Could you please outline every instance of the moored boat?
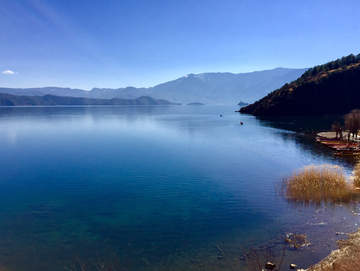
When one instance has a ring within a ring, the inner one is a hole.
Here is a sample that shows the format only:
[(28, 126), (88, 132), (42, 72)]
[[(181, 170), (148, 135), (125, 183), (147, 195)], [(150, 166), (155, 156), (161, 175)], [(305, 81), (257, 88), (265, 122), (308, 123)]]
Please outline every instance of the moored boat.
[(334, 153), (334, 155), (339, 156), (351, 156), (360, 155), (360, 149), (354, 149), (348, 148), (346, 149), (341, 149)]
[(355, 143), (352, 143), (348, 144), (335, 144), (325, 145), (327, 146), (334, 149), (338, 149), (351, 148), (359, 148), (359, 144)]
[(330, 140), (320, 140), (316, 141), (319, 143), (326, 144), (341, 144), (349, 142), (346, 140), (336, 140), (332, 139)]
[(339, 137), (340, 138), (332, 138), (320, 136), (317, 136), (316, 139), (317, 142), (331, 142), (329, 141), (337, 142), (346, 141)]

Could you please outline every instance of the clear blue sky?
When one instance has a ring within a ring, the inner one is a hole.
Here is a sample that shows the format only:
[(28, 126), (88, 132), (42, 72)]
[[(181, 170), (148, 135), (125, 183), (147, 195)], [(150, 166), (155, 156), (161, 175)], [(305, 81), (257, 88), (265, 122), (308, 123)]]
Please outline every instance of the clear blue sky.
[(130, 86), (147, 87), (175, 79), (190, 73), (217, 72), (226, 72), (239, 73), (270, 69), (278, 67), (297, 68), (312, 67), (347, 55), (360, 53), (360, 0), (354, 0), (202, 0), (57, 0), (0, 0), (0, 87), (36, 87), (53, 86), (89, 89), (94, 87), (115, 88)]

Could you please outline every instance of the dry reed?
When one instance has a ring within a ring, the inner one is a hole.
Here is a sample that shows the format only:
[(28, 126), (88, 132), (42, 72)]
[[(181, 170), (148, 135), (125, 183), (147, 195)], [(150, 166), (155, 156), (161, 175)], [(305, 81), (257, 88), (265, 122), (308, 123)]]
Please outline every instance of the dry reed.
[(353, 172), (353, 183), (354, 187), (355, 187), (359, 188), (360, 186), (360, 164), (356, 164), (356, 165)]
[(346, 181), (346, 177), (341, 167), (337, 166), (323, 164), (323, 165), (314, 166), (316, 165), (307, 166), (289, 176), (284, 176), (281, 183), (280, 193), (289, 200), (293, 202), (309, 203), (336, 202), (336, 203), (343, 202), (349, 202), (353, 200), (354, 194), (351, 188)]
[(285, 240), (285, 242), (289, 243), (289, 246), (292, 248), (299, 249), (310, 244), (306, 238), (306, 235), (304, 234), (289, 234)]

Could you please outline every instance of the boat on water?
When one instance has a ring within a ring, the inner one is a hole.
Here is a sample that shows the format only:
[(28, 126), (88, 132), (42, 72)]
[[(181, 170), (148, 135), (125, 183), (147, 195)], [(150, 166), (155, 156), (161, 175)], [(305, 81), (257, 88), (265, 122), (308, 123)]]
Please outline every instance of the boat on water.
[(338, 149), (355, 148), (359, 148), (359, 144), (357, 143), (348, 143), (350, 144), (345, 143), (343, 144), (329, 144), (325, 145), (333, 149), (340, 150)]
[(356, 155), (360, 155), (360, 148), (358, 147), (343, 147), (341, 148), (337, 148), (337, 150), (334, 154), (334, 155), (339, 156), (344, 156), (348, 155), (352, 156)]
[(328, 137), (320, 135), (319, 134), (316, 138), (317, 143), (322, 143), (322, 144), (334, 149), (335, 151), (333, 154), (336, 156), (355, 156), (360, 155), (360, 144), (357, 142), (350, 141), (348, 137), (348, 140), (344, 140), (343, 137), (332, 137), (334, 136)]
[(360, 155), (360, 151), (355, 152), (353, 151), (337, 151), (339, 152), (335, 152), (334, 155), (337, 156), (355, 156)]
[(348, 141), (341, 138), (332, 138), (320, 137), (316, 137), (316, 141), (319, 143), (326, 143), (335, 142), (333, 143), (340, 142), (346, 142)]

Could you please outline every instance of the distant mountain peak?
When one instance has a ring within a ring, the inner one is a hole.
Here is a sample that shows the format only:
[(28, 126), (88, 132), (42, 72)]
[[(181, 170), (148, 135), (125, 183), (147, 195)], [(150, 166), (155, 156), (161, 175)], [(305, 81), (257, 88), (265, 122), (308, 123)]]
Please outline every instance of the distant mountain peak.
[(227, 72), (215, 72), (195, 74), (191, 73), (177, 79), (148, 88), (140, 88), (130, 87), (114, 89), (106, 88), (94, 88), (89, 91), (78, 89), (60, 88), (52, 87), (46, 88), (18, 89), (0, 88), (0, 93), (7, 93), (15, 95), (36, 96), (42, 96), (48, 94), (59, 96), (80, 97), (107, 99), (117, 98), (126, 99), (135, 99), (141, 96), (147, 95), (155, 99), (165, 99), (179, 103), (186, 104), (196, 101), (207, 104), (231, 104), (235, 105), (241, 100), (250, 103), (255, 101), (277, 88), (296, 79), (304, 73), (306, 69), (294, 69), (278, 68), (276, 69), (256, 72), (235, 74)]

